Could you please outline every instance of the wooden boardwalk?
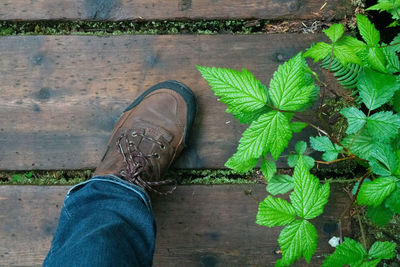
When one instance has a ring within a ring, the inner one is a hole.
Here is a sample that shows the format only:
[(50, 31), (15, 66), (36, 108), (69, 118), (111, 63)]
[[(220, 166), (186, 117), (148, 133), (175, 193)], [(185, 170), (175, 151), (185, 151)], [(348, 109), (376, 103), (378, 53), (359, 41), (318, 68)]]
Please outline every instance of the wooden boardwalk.
[[(258, 205), (267, 195), (264, 185), (222, 185), (218, 186), (180, 186), (174, 194), (166, 197), (156, 196), (153, 200), (153, 206), (158, 228), (156, 250), (154, 261), (156, 266), (270, 266), (282, 256), (275, 253), (279, 248), (277, 240), (281, 228), (266, 228), (255, 224)], [(40, 266), (48, 251), (52, 238), (57, 226), (58, 218), (64, 197), (69, 187), (61, 186), (0, 186), (0, 266)], [(320, 266), (325, 254), (331, 253), (333, 249), (329, 246), (328, 241), (332, 236), (339, 236), (338, 228), (336, 223), (337, 219), (348, 204), (348, 195), (338, 189), (333, 189), (331, 195), (335, 200), (329, 202), (323, 215), (312, 221), (319, 233), (318, 248), (310, 266)], [(349, 221), (347, 216), (343, 225), (344, 235), (349, 234)], [(304, 266), (305, 262), (299, 261), (297, 266)]]

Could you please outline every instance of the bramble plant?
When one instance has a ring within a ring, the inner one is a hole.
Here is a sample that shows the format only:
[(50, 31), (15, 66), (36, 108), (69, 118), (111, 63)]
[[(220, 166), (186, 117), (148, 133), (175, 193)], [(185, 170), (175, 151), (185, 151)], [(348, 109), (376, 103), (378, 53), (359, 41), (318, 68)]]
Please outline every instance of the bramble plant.
[[(329, 181), (323, 184), (309, 172), (316, 163), (325, 164), (348, 160), (353, 160), (365, 167), (365, 173), (359, 177), (353, 191), (353, 204), (368, 206), (367, 216), (378, 225), (385, 225), (395, 214), (400, 214), (400, 115), (400, 63), (397, 53), (400, 52), (400, 34), (396, 36), (390, 44), (381, 43), (379, 32), (367, 17), (359, 14), (357, 18), (357, 26), (363, 41), (350, 36), (344, 36), (344, 25), (334, 23), (329, 29), (323, 30), (330, 42), (320, 42), (311, 46), (304, 54), (300, 53), (279, 67), (273, 75), (268, 88), (246, 70), (239, 71), (230, 69), (198, 66), (198, 70), (207, 81), (217, 97), (228, 106), (227, 112), (231, 113), (242, 123), (250, 125), (244, 132), (239, 142), (237, 152), (226, 162), (226, 166), (236, 171), (243, 172), (250, 170), (261, 160), (260, 168), (268, 183), (266, 190), (271, 194), (259, 204), (256, 223), (268, 227), (285, 226), (278, 239), (282, 252), (282, 258), (276, 262), (276, 266), (287, 266), (303, 256), (308, 263), (317, 249), (317, 231), (309, 220), (322, 214), (330, 194), (330, 186)], [(344, 88), (352, 90), (355, 105), (341, 109), (340, 114), (347, 119), (348, 125), (345, 138), (340, 138), (310, 123), (302, 122), (296, 113), (311, 107), (319, 95), (320, 88), (315, 83), (322, 84), (315, 73), (307, 66), (306, 57), (311, 57), (316, 62), (321, 60), (321, 67), (332, 71)], [(323, 266), (375, 266), (383, 259), (390, 259), (394, 257), (395, 243), (387, 242), (375, 242), (369, 250), (363, 235), (361, 244), (347, 237), (336, 249), (334, 253), (325, 259)], [(277, 168), (275, 162), (288, 145), (294, 133), (299, 132), (308, 125), (318, 129), (319, 136), (310, 137), (309, 143), (314, 150), (322, 152), (322, 161), (317, 161), (305, 154), (308, 144), (303, 141), (297, 142), (295, 149), (296, 153), (288, 156), (288, 165), (294, 168), (293, 176), (285, 175), (276, 175)], [(395, 19), (399, 19), (400, 0), (380, 0), (377, 5), (369, 8), (389, 11)], [(289, 202), (281, 198), (275, 198), (270, 195), (283, 194), (291, 191)]]

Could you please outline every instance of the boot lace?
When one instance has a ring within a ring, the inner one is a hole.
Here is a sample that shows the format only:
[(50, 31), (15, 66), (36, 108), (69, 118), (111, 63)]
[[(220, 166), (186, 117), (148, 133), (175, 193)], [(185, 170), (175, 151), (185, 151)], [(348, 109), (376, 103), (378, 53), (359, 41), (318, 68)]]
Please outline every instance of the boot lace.
[[(142, 187), (149, 191), (151, 191), (161, 195), (167, 195), (172, 193), (176, 188), (176, 180), (149, 181), (146, 180), (154, 175), (153, 169), (151, 165), (150, 159), (154, 158), (158, 160), (160, 157), (159, 153), (144, 154), (138, 147), (129, 137), (125, 132), (117, 140), (116, 144), (124, 160), (125, 164), (125, 170), (121, 171), (121, 176), (126, 180), (132, 183)], [(131, 135), (133, 138), (138, 136), (151, 141), (159, 145), (161, 149), (165, 149), (165, 145), (161, 142), (149, 136), (133, 131)], [(160, 191), (154, 188), (163, 185), (168, 185), (172, 184), (172, 188), (165, 192)], [(147, 166), (151, 167), (146, 169)]]

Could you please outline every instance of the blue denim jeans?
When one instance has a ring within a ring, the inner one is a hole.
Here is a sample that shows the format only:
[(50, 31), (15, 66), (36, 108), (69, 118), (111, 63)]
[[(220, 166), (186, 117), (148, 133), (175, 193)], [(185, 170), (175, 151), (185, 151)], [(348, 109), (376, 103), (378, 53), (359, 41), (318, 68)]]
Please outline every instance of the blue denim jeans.
[(96, 176), (89, 180), (72, 187), (65, 198), (58, 225), (50, 250), (44, 262), (44, 266), (82, 266), (86, 267), (95, 266), (152, 266), (156, 229), (149, 197), (143, 189), (112, 175)]

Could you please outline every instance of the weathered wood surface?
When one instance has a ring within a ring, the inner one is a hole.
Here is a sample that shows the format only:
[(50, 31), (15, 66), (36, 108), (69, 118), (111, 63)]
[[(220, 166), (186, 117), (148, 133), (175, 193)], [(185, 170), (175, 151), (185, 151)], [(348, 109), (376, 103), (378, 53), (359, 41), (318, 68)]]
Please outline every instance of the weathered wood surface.
[(334, 19), (339, 20), (352, 14), (351, 0), (332, 0), (328, 1), (312, 0), (261, 0), (253, 1), (231, 0), (137, 0), (23, 0), (2, 0), (0, 4), (0, 20), (114, 20), (112, 21), (138, 19), (153, 20), (176, 19), (244, 19), (252, 18), (271, 19), (320, 19), (329, 20)]
[[(265, 185), (222, 185), (220, 186), (179, 186), (177, 190), (173, 195), (166, 197), (157, 196), (153, 201), (154, 210), (158, 226), (156, 251), (154, 260), (156, 266), (270, 266), (281, 257), (273, 252), (280, 248), (276, 241), (281, 228), (267, 228), (256, 225), (255, 220), (259, 201), (263, 200), (266, 196)], [(42, 262), (47, 253), (54, 233), (56, 229), (59, 213), (68, 187), (62, 186), (0, 186), (0, 266), (39, 266)], [(328, 244), (328, 240), (334, 235), (338, 236), (336, 220), (348, 204), (348, 196), (342, 191), (334, 189), (324, 215), (312, 221), (319, 233), (318, 248), (310, 266), (319, 266), (324, 254), (331, 253), (332, 249)], [(349, 221), (346, 216), (344, 227), (344, 235), (349, 236)], [(299, 262), (297, 266), (304, 266), (305, 262)]]
[[(196, 65), (228, 67), (239, 69), (243, 67), (254, 73), (257, 78), (267, 84), (279, 64), (287, 60), (312, 43), (323, 39), (321, 34), (278, 34), (272, 35), (164, 36), (122, 36), (114, 37), (58, 36), (0, 37), (0, 155), (0, 169), (7, 170), (50, 169), (73, 169), (94, 168), (102, 155), (111, 130), (124, 109), (137, 96), (152, 85), (161, 81), (172, 79), (184, 82), (195, 92), (198, 102), (198, 113), (188, 146), (176, 166), (186, 168), (215, 168), (222, 167), (226, 161), (235, 151), (242, 131), (247, 127), (239, 124), (230, 114), (225, 113), (226, 106), (218, 101), (197, 70)], [(313, 129), (305, 129), (302, 135), (296, 135), (292, 143), (298, 139), (311, 134)], [(314, 114), (304, 114), (305, 121), (314, 121)], [(326, 80), (323, 74), (321, 78)]]

